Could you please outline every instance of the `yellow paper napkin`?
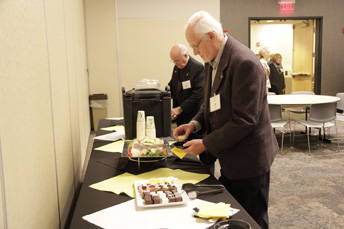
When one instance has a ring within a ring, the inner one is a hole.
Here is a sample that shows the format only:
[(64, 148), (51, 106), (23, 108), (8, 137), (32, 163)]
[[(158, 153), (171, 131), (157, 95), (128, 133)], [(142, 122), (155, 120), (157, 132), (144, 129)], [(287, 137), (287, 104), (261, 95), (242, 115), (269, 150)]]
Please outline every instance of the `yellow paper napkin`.
[(179, 179), (179, 180), (181, 184), (188, 183), (192, 183), (194, 184), (199, 182), (209, 177), (211, 175), (207, 174), (201, 174), (183, 171), (184, 170), (178, 169), (160, 168), (155, 170), (138, 175), (138, 180), (146, 180), (152, 178), (167, 177), (172, 176)]
[(124, 126), (122, 125), (115, 125), (117, 126), (113, 126), (101, 128), (101, 130), (110, 131), (125, 131)]
[(122, 153), (124, 145), (125, 140), (120, 140), (115, 142), (96, 148), (94, 149), (97, 150), (109, 152), (115, 152)]
[(183, 159), (183, 158), (186, 154), (182, 149), (174, 147), (174, 148), (171, 149), (171, 151), (181, 159)]
[(221, 218), (228, 218), (229, 216), (230, 204), (225, 204), (221, 203), (217, 204), (213, 203), (209, 203), (203, 202), (205, 203), (201, 203), (199, 209), (198, 216), (202, 217)]
[(107, 191), (112, 192), (117, 194), (124, 193), (134, 198), (134, 181), (139, 180), (147, 180), (151, 178), (167, 177), (171, 176), (179, 179), (181, 184), (187, 183), (191, 183), (195, 184), (209, 177), (209, 174), (199, 174), (185, 171), (178, 169), (175, 170), (167, 168), (160, 168), (155, 170), (137, 175), (129, 174), (131, 173), (125, 173), (109, 179), (93, 184), (89, 187), (102, 191)]
[(134, 181), (138, 178), (134, 175), (129, 173), (125, 173), (106, 180), (90, 185), (90, 187), (101, 191), (105, 191), (112, 192), (116, 194), (125, 193), (129, 196), (133, 198), (134, 198), (134, 185), (133, 187)]

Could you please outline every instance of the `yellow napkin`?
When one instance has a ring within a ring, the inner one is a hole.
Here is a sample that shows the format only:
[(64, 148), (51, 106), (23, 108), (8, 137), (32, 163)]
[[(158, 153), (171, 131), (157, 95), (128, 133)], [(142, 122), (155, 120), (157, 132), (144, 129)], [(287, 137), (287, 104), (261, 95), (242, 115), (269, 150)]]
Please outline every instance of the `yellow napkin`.
[(122, 120), (124, 118), (122, 117), (114, 117), (110, 118), (105, 118), (108, 120)]
[(96, 148), (94, 149), (97, 150), (109, 152), (115, 152), (122, 153), (124, 145), (125, 140), (120, 140), (115, 142)]
[(228, 218), (229, 216), (230, 204), (226, 204), (220, 203), (219, 204), (203, 202), (202, 204), (201, 202), (199, 209), (198, 216), (202, 217), (221, 218)]
[(171, 149), (171, 151), (181, 159), (183, 159), (183, 158), (186, 154), (182, 149), (174, 147), (174, 148)]
[(134, 189), (133, 184), (136, 179), (137, 181), (137, 177), (134, 175), (129, 173), (125, 173), (115, 177), (96, 183), (89, 186), (90, 187), (101, 191), (105, 191), (112, 192), (116, 194), (125, 193), (129, 196), (133, 197), (134, 199)]
[(110, 131), (125, 131), (124, 126), (122, 125), (115, 125), (117, 126), (113, 126), (101, 128), (101, 130)]
[(137, 175), (134, 175), (129, 173), (125, 173), (109, 179), (93, 184), (89, 187), (102, 191), (107, 191), (112, 192), (117, 194), (124, 193), (134, 198), (134, 181), (139, 180), (147, 180), (151, 178), (167, 177), (171, 176), (179, 179), (181, 184), (187, 183), (191, 183), (195, 184), (209, 177), (209, 174), (199, 174), (185, 171), (178, 169), (175, 170), (167, 168), (160, 168), (155, 170)]
[(211, 175), (207, 174), (200, 174), (189, 172), (184, 171), (180, 169), (179, 169), (160, 168), (155, 170), (138, 175), (138, 180), (146, 180), (152, 178), (167, 177), (172, 176), (179, 179), (179, 180), (181, 184), (188, 183), (192, 183), (194, 184), (199, 182), (209, 177)]

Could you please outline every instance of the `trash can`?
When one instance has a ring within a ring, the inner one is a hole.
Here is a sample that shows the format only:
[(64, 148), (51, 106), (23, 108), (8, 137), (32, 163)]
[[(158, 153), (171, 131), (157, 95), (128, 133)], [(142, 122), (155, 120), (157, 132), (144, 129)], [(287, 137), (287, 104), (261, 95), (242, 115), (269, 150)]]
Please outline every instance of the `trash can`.
[(94, 94), (89, 96), (90, 108), (90, 115), (91, 129), (92, 131), (96, 131), (98, 129), (98, 125), (100, 120), (105, 118), (108, 116), (107, 113), (107, 100), (108, 98), (107, 94)]

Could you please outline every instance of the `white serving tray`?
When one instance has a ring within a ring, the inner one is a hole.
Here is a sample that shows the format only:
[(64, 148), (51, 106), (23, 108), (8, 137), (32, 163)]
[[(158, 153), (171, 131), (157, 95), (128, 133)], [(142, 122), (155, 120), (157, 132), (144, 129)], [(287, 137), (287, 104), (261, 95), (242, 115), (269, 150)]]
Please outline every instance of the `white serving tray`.
[(182, 186), (179, 180), (180, 179), (175, 178), (174, 183), (183, 200), (179, 202), (162, 203), (158, 204), (148, 204), (148, 205), (144, 203), (144, 199), (140, 196), (139, 189), (138, 190), (139, 184), (150, 181), (148, 180), (140, 180), (134, 181), (135, 194), (136, 198), (136, 202), (138, 207), (146, 208), (161, 207), (179, 205), (186, 204), (189, 200), (189, 198), (187, 194), (183, 189), (182, 191)]

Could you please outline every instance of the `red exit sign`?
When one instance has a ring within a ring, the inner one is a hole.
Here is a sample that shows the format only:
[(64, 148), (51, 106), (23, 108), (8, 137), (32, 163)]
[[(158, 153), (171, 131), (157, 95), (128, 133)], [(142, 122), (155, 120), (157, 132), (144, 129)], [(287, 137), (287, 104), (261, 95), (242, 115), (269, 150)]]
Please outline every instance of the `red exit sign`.
[(294, 9), (295, 1), (286, 1), (280, 0), (279, 3), (280, 7), (280, 11), (293, 11)]

